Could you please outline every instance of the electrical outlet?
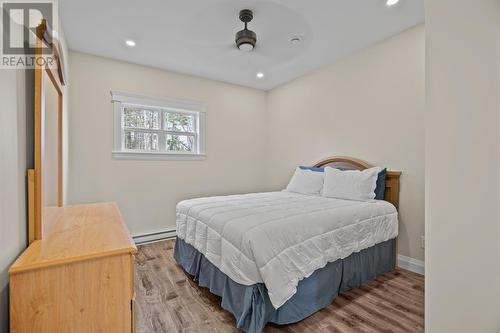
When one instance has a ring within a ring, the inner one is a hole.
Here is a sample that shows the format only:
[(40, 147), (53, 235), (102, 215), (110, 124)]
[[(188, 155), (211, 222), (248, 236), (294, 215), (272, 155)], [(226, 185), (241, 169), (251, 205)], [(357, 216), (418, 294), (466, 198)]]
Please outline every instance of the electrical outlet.
[(421, 237), (421, 248), (424, 249), (425, 249), (425, 237), (423, 234)]

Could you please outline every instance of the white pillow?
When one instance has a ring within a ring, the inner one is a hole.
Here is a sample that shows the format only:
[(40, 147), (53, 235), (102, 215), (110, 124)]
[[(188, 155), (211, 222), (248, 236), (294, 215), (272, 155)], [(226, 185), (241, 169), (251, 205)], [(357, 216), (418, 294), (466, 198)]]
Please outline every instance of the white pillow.
[(370, 168), (362, 171), (356, 170), (347, 170), (343, 171), (329, 167), (325, 168), (323, 196), (326, 197), (364, 201), (368, 201), (375, 198), (375, 191), (378, 175), (382, 168), (378, 167)]
[(297, 168), (288, 185), (285, 191), (313, 195), (319, 195), (323, 187), (323, 178), (324, 180), (323, 172), (317, 172), (309, 170), (305, 170)]

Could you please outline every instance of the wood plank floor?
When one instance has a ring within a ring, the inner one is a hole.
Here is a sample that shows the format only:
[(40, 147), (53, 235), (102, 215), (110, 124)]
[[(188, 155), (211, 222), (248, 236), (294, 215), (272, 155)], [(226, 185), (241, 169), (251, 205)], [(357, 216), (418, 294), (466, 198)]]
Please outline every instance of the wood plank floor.
[[(140, 246), (137, 256), (136, 275), (136, 333), (217, 332), (241, 332), (236, 329), (234, 316), (220, 307), (220, 298), (211, 294), (207, 289), (198, 287), (173, 259), (174, 239)], [(328, 307), (298, 323), (284, 326), (268, 325), (264, 331), (268, 333), (281, 332), (316, 332), (424, 332), (424, 277), (406, 270), (398, 270), (382, 276), (359, 288), (342, 294)]]

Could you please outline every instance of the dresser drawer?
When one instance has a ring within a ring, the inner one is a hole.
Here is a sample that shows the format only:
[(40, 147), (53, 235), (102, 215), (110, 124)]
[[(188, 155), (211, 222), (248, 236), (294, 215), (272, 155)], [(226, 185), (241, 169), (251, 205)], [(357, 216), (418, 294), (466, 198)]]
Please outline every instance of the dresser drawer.
[(130, 255), (126, 254), (100, 258), (44, 268), (14, 274), (10, 275), (10, 302), (11, 332), (97, 332), (132, 332), (132, 319), (130, 289), (131, 281), (130, 268)]
[(135, 259), (133, 255), (137, 250), (115, 203), (100, 203), (51, 208), (46, 224), (43, 239), (34, 241), (30, 245), (9, 269), (10, 289), (10, 318), (11, 332), (75, 332), (89, 333), (114, 332), (131, 333), (133, 322), (134, 274)]

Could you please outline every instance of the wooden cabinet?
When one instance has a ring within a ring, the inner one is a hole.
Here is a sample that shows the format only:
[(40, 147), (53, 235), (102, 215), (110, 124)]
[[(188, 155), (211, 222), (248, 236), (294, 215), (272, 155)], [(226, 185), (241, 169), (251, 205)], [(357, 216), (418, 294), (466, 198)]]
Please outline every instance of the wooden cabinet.
[(134, 272), (134, 254), (137, 250), (115, 203), (92, 204), (46, 208), (43, 239), (34, 241), (9, 270), (10, 280), (10, 312), (11, 332), (86, 332), (133, 332)]

